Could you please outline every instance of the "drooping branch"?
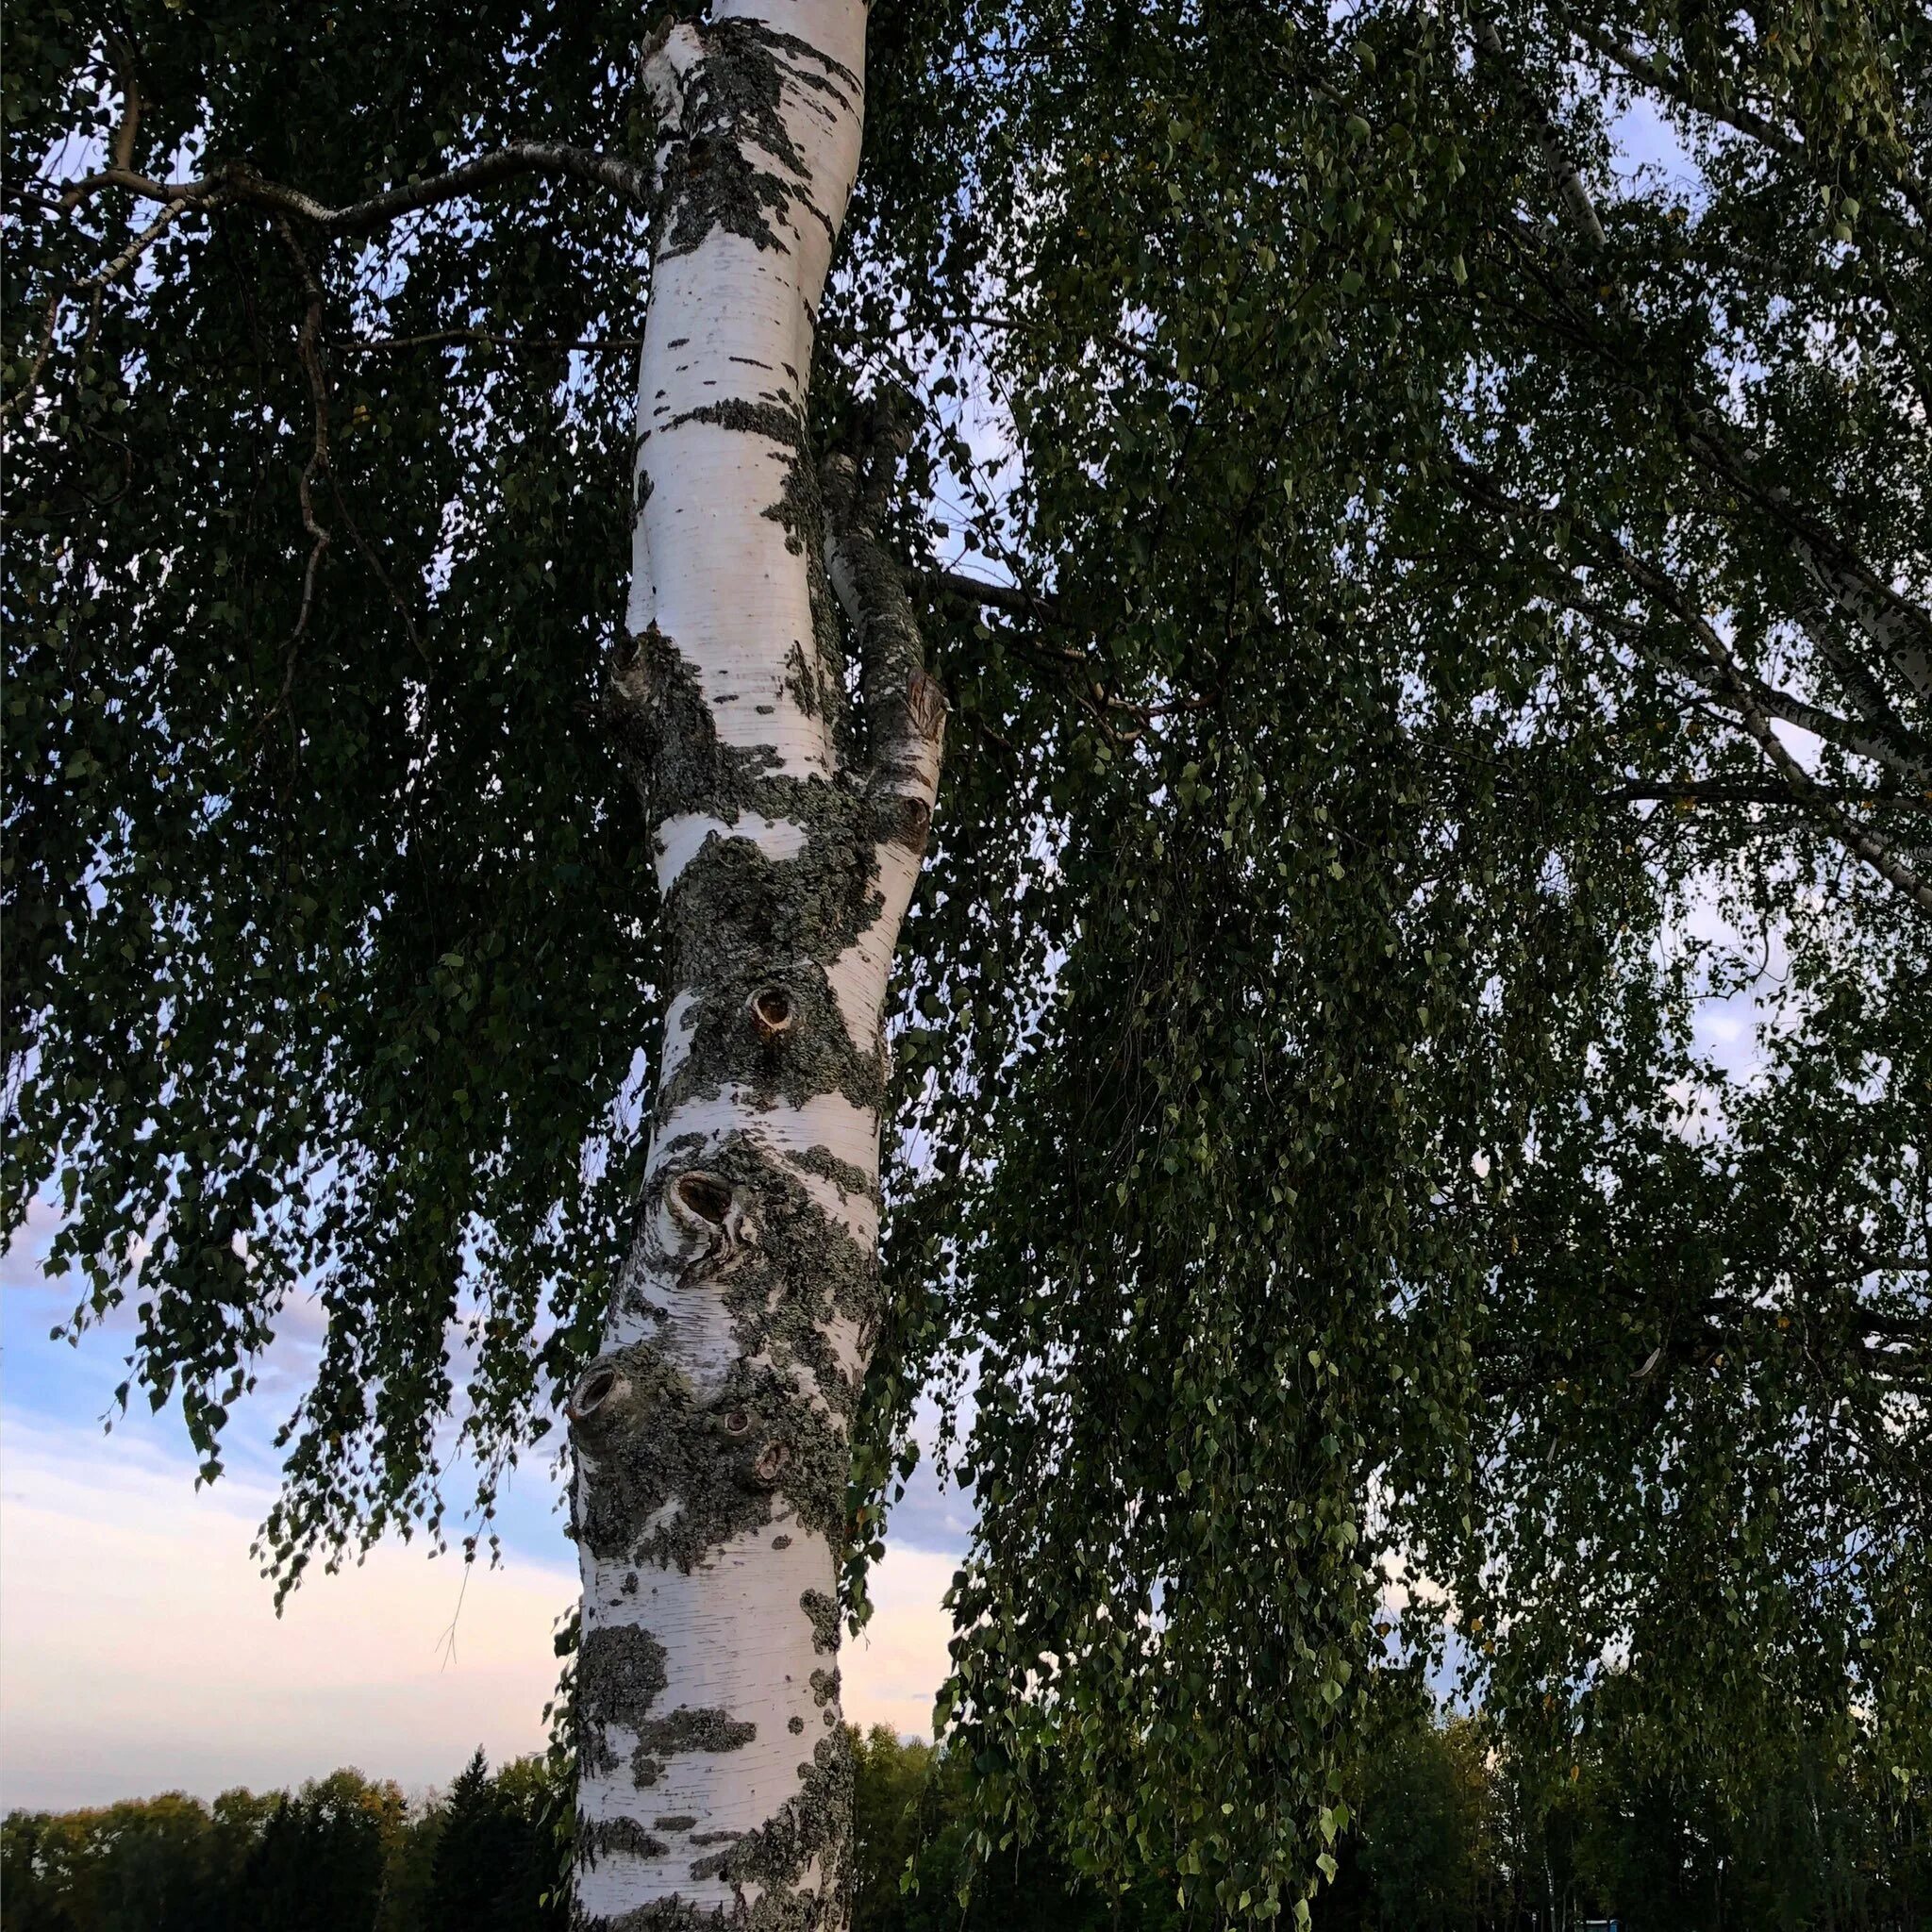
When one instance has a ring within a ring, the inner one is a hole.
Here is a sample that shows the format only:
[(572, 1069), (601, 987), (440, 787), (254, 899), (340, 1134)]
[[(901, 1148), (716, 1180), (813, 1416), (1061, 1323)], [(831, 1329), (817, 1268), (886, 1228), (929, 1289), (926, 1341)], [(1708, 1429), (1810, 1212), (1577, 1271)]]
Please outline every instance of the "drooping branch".
[(641, 210), (648, 208), (652, 186), (644, 172), (623, 158), (566, 145), (525, 142), (463, 163), (439, 175), (395, 187), (341, 208), (329, 208), (299, 189), (267, 180), (243, 162), (228, 162), (193, 180), (162, 183), (131, 168), (141, 110), (140, 92), (129, 69), (123, 79), (126, 108), (114, 138), (109, 167), (64, 188), (52, 206), (69, 214), (108, 188), (125, 190), (139, 199), (162, 203), (162, 213), (100, 271), (50, 298), (35, 359), (18, 390), (0, 408), (0, 422), (24, 408), (35, 393), (54, 343), (61, 307), (75, 294), (103, 288), (126, 271), (182, 214), (231, 206), (258, 207), (283, 220), (293, 218), (330, 238), (372, 231), (405, 215), (464, 197), (506, 180), (527, 175), (580, 179), (610, 189)]

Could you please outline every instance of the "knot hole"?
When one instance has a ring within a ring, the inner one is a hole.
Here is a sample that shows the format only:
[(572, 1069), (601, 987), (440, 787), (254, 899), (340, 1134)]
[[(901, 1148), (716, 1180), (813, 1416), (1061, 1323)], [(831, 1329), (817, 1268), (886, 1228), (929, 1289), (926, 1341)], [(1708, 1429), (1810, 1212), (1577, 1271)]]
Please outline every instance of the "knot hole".
[(749, 1006), (754, 1024), (761, 1041), (769, 1044), (789, 1032), (794, 1024), (795, 1010), (791, 994), (784, 987), (773, 985), (761, 988), (752, 995)]
[(679, 1177), (673, 1187), (672, 1195), (675, 1202), (688, 1216), (714, 1229), (723, 1229), (733, 1201), (733, 1191), (728, 1184), (717, 1176), (700, 1172), (689, 1172)]

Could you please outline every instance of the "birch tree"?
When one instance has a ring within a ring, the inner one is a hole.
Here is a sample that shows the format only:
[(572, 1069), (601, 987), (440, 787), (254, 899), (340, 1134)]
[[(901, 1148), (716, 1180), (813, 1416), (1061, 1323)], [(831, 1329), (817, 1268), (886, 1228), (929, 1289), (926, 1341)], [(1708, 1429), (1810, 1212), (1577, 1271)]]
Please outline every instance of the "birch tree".
[[(1298, 1920), (1336, 1858), (1370, 1671), (1446, 1647), (1553, 1779), (1580, 1726), (1611, 1723), (1739, 1779), (1796, 1739), (1924, 1803), (1926, 952), (1925, 44), (1917, 16), (1781, 8), (1719, 25), (1666, 8), (941, 5), (555, 9), (323, 8), (298, 18), (185, 4), (9, 21), (8, 1214), (53, 1208), (48, 1263), (82, 1275), (76, 1329), (132, 1311), (127, 1398), (175, 1404), (208, 1477), (292, 1293), (313, 1291), (328, 1320), (262, 1550), (284, 1587), (392, 1531), (482, 1544), (507, 1471), (564, 1436), (582, 1563), (580, 1907), (591, 1923), (836, 1924), (845, 1881), (837, 1641), (911, 1460), (914, 1397), (934, 1390), (976, 1508), (941, 1720), (974, 1761), (985, 1838), (1052, 1832), (1108, 1884), (1158, 1869), (1198, 1912)], [(1697, 1016), (1741, 988), (1758, 998), (1756, 1069), (1724, 1067)], [(1670, 120), (1695, 192), (1628, 165), (1627, 103)], [(1448, 1599), (1399, 1595), (1419, 1564)]]

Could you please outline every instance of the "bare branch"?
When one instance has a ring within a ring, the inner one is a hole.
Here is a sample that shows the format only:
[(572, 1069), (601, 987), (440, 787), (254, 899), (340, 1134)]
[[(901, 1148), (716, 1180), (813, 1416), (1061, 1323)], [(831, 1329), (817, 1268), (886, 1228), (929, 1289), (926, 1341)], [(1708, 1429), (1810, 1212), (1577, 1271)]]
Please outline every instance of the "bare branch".
[(143, 104), (135, 70), (133, 48), (125, 42), (118, 39), (114, 43), (117, 70), (123, 92), (123, 113), (110, 147), (110, 161), (115, 168), (127, 171), (132, 168)]
[(957, 572), (941, 570), (920, 573), (914, 580), (923, 593), (935, 600), (941, 599), (998, 610), (1011, 616), (1036, 618), (1058, 625), (1068, 621), (1057, 599), (1014, 586), (990, 582)]
[[(93, 289), (97, 293), (131, 267), (191, 205), (183, 203), (166, 207), (157, 220), (138, 235), (114, 258), (98, 271), (50, 298), (35, 359), (18, 390), (0, 406), (0, 422), (25, 406), (37, 391), (53, 346), (61, 308), (75, 296)], [(215, 206), (213, 199), (202, 206)]]
[(1594, 248), (1603, 249), (1607, 240), (1591, 198), (1557, 123), (1507, 52), (1494, 24), (1480, 12), (1473, 17), (1476, 40), (1483, 53), (1496, 64), (1507, 86), (1536, 127), (1545, 165), (1563, 203)]
[[(1686, 808), (1709, 804), (1798, 804), (1787, 786), (1699, 781), (1688, 781), (1680, 784), (1627, 783), (1606, 795), (1617, 801), (1667, 803)], [(1932, 794), (1917, 796), (1897, 791), (1831, 790), (1817, 788), (1819, 795), (1838, 805), (1884, 808), (1932, 809)]]
[(259, 207), (300, 220), (330, 236), (355, 234), (525, 174), (579, 179), (608, 188), (641, 208), (649, 206), (650, 184), (643, 171), (619, 158), (568, 145), (523, 142), (462, 163), (441, 175), (390, 189), (342, 208), (330, 208), (297, 189), (266, 180), (242, 162), (229, 163), (194, 181), (170, 183), (158, 182), (116, 165), (66, 188), (58, 205), (71, 211), (105, 188), (122, 188), (140, 197), (168, 203), (207, 204), (217, 195), (235, 204)]

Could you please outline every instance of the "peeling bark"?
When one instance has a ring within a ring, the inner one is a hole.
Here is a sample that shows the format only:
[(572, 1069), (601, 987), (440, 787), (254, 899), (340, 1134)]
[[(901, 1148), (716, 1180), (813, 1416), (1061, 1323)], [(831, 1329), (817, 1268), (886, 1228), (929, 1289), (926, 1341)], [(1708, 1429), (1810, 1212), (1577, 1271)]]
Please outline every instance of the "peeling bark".
[(815, 314), (858, 161), (866, 9), (861, 0), (723, 1), (705, 23), (676, 22), (646, 52), (646, 78), (660, 115), (653, 283), (641, 356), (633, 574), (626, 642), (609, 671), (604, 713), (644, 796), (667, 938), (668, 996), (654, 1130), (635, 1237), (593, 1360), (567, 1405), (579, 1465), (572, 1512), (584, 1582), (577, 1907), (580, 1924), (636, 1931), (719, 1923), (817, 1932), (845, 1919), (850, 1772), (839, 1702), (837, 1586), (849, 1428), (881, 1313), (877, 1265), (879, 1137), (889, 1070), (882, 1021), (890, 963), (924, 850), (938, 781), (943, 715), (900, 592), (874, 579), (873, 606), (853, 602), (862, 715), (847, 718), (844, 630), (829, 590), (823, 495), (805, 433)]

